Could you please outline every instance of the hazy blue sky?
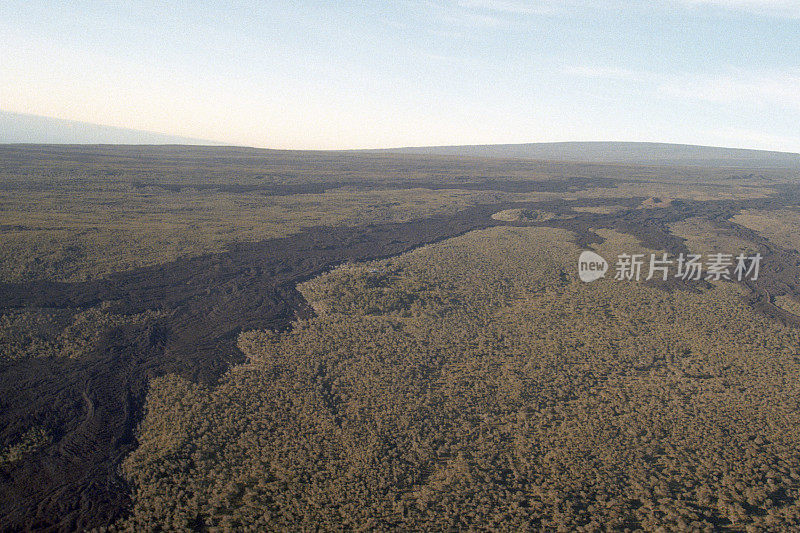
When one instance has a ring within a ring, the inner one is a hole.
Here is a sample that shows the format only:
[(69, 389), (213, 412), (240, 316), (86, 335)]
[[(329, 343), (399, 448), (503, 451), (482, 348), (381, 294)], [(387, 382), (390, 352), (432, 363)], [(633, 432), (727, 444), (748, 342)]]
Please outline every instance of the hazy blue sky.
[(331, 148), (582, 140), (660, 141), (800, 151), (800, 1), (738, 0), (666, 0), (645, 2), (473, 0), (444, 2), (408, 1), (358, 2), (243, 2), (217, 3), (165, 2), (44, 2), (0, 1), (0, 109), (263, 147)]

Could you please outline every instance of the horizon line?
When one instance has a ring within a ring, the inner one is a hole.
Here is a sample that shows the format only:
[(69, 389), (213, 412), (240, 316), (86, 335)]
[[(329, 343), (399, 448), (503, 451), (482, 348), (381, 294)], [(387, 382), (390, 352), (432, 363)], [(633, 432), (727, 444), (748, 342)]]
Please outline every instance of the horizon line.
[(106, 128), (134, 134), (140, 134), (188, 141), (186, 142), (150, 142), (146, 143), (110, 142), (48, 142), (20, 141), (6, 142), (0, 141), (0, 145), (37, 145), (70, 146), (195, 146), (245, 148), (260, 150), (309, 152), (356, 152), (434, 149), (469, 147), (485, 148), (507, 146), (578, 144), (649, 144), (760, 152), (800, 156), (800, 152), (783, 150), (684, 142), (645, 140), (558, 140), (515, 142), (485, 142), (461, 144), (402, 145), (396, 146), (332, 148), (303, 148), (285, 147), (279, 148), (227, 142), (178, 134), (99, 123), (1, 109), (0, 113), (5, 114), (77, 124), (97, 128)]

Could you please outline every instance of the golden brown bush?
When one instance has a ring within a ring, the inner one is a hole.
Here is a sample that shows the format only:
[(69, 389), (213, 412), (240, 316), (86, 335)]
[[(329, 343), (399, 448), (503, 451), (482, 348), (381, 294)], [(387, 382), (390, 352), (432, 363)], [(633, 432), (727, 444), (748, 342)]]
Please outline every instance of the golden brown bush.
[(737, 286), (724, 283), (702, 293), (667, 292), (640, 284), (602, 280), (587, 285), (576, 281), (573, 272), (577, 251), (564, 231), (535, 228), (496, 228), (465, 235), (388, 260), (341, 267), (300, 287), (320, 314), (285, 333), (249, 332), (240, 336), (240, 346), (252, 363), (233, 368), (217, 387), (205, 388), (172, 376), (153, 382), (137, 451), (126, 460), (123, 471), (136, 488), (134, 515), (119, 528), (208, 528), (258, 530), (362, 529), (643, 530), (786, 530), (800, 524), (800, 474), (798, 400), (800, 389), (800, 333), (757, 316), (743, 304)]

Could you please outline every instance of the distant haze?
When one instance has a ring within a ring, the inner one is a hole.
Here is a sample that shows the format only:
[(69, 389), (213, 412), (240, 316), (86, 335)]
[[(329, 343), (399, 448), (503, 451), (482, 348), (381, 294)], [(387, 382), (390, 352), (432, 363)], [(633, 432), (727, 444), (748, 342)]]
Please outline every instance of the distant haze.
[(677, 144), (641, 142), (557, 142), (549, 143), (479, 145), (422, 147), (408, 147), (386, 150), (395, 153), (480, 157), (532, 159), (575, 162), (595, 162), (628, 164), (722, 166), (745, 168), (800, 168), (800, 154), (795, 153)]
[(0, 111), (0, 143), (68, 144), (180, 144), (207, 145), (222, 144), (199, 139), (162, 134), (144, 131), (106, 126), (76, 121), (64, 120), (34, 115)]
[[(398, 154), (527, 159), (587, 163), (593, 162), (644, 165), (677, 165), (727, 167), (747, 169), (800, 169), (800, 157), (798, 153), (664, 143), (599, 141), (595, 142), (569, 142), (411, 147), (371, 150), (356, 150), (356, 152), (373, 153), (389, 152)], [(0, 111), (0, 143), (62, 144), (164, 145), (169, 144), (215, 146), (231, 146), (221, 143), (200, 139), (58, 119), (33, 115)]]

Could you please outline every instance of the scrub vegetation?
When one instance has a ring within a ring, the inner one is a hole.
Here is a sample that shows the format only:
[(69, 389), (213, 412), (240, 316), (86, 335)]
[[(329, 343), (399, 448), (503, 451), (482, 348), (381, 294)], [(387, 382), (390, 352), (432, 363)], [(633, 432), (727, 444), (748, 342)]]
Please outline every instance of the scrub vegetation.
[[(795, 170), (737, 171), (721, 167), (630, 166), (367, 152), (288, 152), (238, 148), (0, 145), (0, 530), (289, 530), (793, 531), (800, 528), (800, 259), (796, 231), (800, 191)], [(759, 280), (736, 282), (615, 281), (614, 260), (619, 253), (740, 253), (763, 255)], [(606, 278), (587, 284), (577, 280), (576, 259), (587, 248), (610, 260)]]
[[(578, 252), (565, 231), (536, 228), (495, 228), (465, 235), (385, 261), (346, 265), (300, 286), (318, 316), (295, 323), (291, 332), (252, 331), (241, 334), (239, 345), (251, 363), (233, 368), (214, 389), (169, 376), (153, 382), (140, 432), (140, 447), (123, 463), (126, 475), (136, 488), (132, 518), (120, 525), (135, 530), (151, 526), (272, 529), (507, 529), (580, 530), (625, 529), (711, 530), (718, 528), (773, 530), (800, 523), (800, 437), (797, 399), (800, 392), (800, 331), (774, 324), (747, 308), (736, 285), (727, 283), (697, 292), (659, 290), (632, 282), (601, 281), (586, 285), (573, 278), (572, 264)], [(607, 233), (609, 245), (630, 243), (623, 235)]]
[[(0, 280), (14, 282), (41, 280), (74, 282), (100, 278), (112, 273), (225, 250), (236, 242), (256, 242), (299, 233), (307, 227), (356, 225), (406, 221), (453, 212), (474, 205), (502, 202), (652, 196), (692, 199), (763, 198), (771, 192), (762, 185), (773, 183), (774, 178), (760, 180), (753, 174), (734, 176), (712, 168), (672, 169), (529, 161), (512, 161), (389, 154), (303, 153), (233, 148), (182, 147), (76, 147), (8, 145), (0, 148)], [(519, 209), (499, 216), (516, 220), (541, 220), (555, 216), (545, 210)], [(588, 206), (594, 213), (603, 206)]]
[(798, 229), (800, 225), (800, 205), (793, 208), (773, 211), (759, 210), (745, 210), (732, 218), (733, 222), (749, 228), (759, 233), (777, 245), (789, 249), (800, 251), (800, 233)]

